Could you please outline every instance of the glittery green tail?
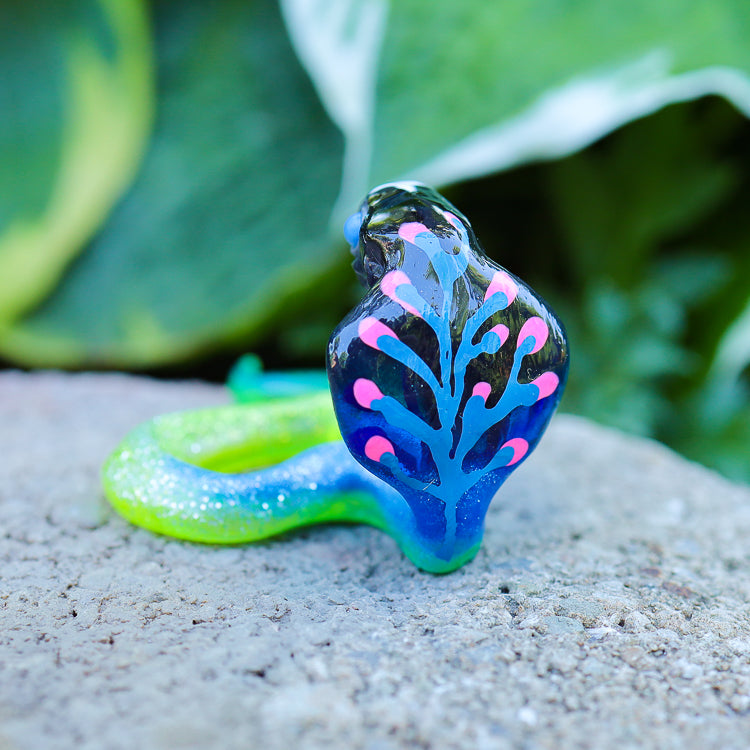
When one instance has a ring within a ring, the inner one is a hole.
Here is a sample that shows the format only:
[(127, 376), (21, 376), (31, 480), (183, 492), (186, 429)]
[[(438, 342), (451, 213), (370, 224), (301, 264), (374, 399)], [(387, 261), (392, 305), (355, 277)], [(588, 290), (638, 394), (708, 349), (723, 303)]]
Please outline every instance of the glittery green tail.
[(475, 556), (476, 548), (451, 561), (437, 558), (416, 532), (413, 515), (402, 496), (361, 467), (338, 438), (338, 428), (327, 392), (316, 392), (300, 397), (169, 414), (147, 422), (130, 433), (107, 461), (102, 472), (105, 490), (114, 507), (132, 523), (156, 532), (196, 542), (229, 544), (261, 540), (301, 526), (327, 522), (368, 523), (389, 533), (419, 568), (441, 574), (455, 569)]

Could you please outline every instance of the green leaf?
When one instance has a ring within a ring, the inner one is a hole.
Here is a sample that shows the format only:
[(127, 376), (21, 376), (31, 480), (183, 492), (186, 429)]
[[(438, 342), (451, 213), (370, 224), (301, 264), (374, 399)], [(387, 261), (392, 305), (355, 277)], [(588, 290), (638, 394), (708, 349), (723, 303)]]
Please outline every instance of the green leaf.
[[(282, 3), (293, 40), (333, 119), (340, 124), (353, 148), (371, 162), (369, 171), (360, 169), (360, 185), (350, 178), (344, 185), (341, 204), (352, 204), (371, 183), (411, 176), (438, 185), (469, 179), (527, 161), (570, 154), (624, 124), (673, 103), (716, 93), (750, 114), (750, 19), (745, 0), (702, 0), (687, 4), (679, 0), (637, 0), (622, 7), (591, 0), (571, 4), (556, 0), (489, 2), (478, 0), (432, 2), (427, 9), (421, 0), (332, 0), (328, 3), (311, 3), (307, 0), (286, 0)], [(361, 73), (353, 81), (350, 68), (336, 63), (355, 40), (369, 51), (359, 59)], [(338, 104), (348, 90), (359, 110), (342, 119)], [(362, 68), (366, 58), (374, 66), (377, 46), (380, 50), (378, 78)], [(331, 14), (348, 20), (331, 32)], [(385, 29), (379, 19), (387, 15)]]
[(177, 360), (258, 331), (305, 309), (301, 296), (336, 260), (348, 254), (329, 237), (329, 215), (341, 177), (342, 141), (319, 102), (288, 41), (278, 10), (272, 0), (217, 0), (193, 4), (163, 1), (155, 4), (156, 47), (160, 98), (154, 137), (139, 176), (103, 230), (71, 270), (56, 292), (0, 342), (3, 351), (17, 360), (37, 364), (149, 365)]
[(738, 385), (743, 372), (750, 368), (750, 299), (746, 307), (729, 328), (725, 330), (712, 362), (707, 379), (709, 389), (725, 386), (735, 387)]
[(0, 329), (42, 299), (53, 288), (68, 265), (98, 227), (133, 176), (150, 127), (152, 91), (149, 28), (142, 0), (78, 0), (62, 3), (46, 0), (32, 3), (5, 2), (0, 9), (0, 107), (3, 115), (0, 119)]
[(750, 453), (750, 300), (745, 309), (721, 337), (706, 378), (700, 388), (681, 400), (678, 412), (681, 418), (674, 421), (671, 432), (665, 435), (676, 448), (687, 455), (719, 470), (731, 478), (750, 482), (750, 465), (747, 458)]
[(310, 74), (317, 91), (330, 116), (345, 136), (345, 150), (339, 204), (333, 213), (336, 219), (350, 211), (367, 188), (373, 152), (376, 96), (375, 91), (378, 75), (379, 50), (384, 40), (388, 3), (384, 0), (327, 0), (323, 2), (310, 2), (306, 0), (279, 0), (287, 25), (298, 55)]
[(664, 379), (671, 383), (684, 377), (694, 366), (694, 356), (679, 343), (679, 311), (668, 311), (667, 315), (677, 318), (677, 323), (661, 326), (665, 310), (671, 301), (665, 296), (663, 289), (646, 281), (639, 289), (626, 293), (604, 283), (592, 284), (578, 304), (573, 305), (570, 301), (556, 305), (566, 323), (575, 360), (563, 402), (564, 408), (625, 430), (653, 436), (659, 425), (671, 417), (671, 409), (668, 397), (659, 386)]

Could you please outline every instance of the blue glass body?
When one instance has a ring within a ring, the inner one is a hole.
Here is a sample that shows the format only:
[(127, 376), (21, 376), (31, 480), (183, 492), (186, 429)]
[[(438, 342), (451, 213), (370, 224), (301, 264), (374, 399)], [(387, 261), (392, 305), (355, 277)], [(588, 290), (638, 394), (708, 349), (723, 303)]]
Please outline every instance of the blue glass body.
[(409, 510), (411, 540), (406, 551), (422, 567), (439, 572), (455, 568), (475, 555), (481, 541), (487, 507), (500, 486), (536, 446), (562, 395), (568, 371), (568, 345), (563, 326), (545, 302), (524, 283), (484, 255), (466, 218), (437, 192), (417, 183), (394, 183), (374, 189), (344, 228), (354, 256), (354, 270), (369, 290), (362, 301), (333, 332), (328, 349), (328, 375), (335, 411), (344, 441), (356, 460), (399, 492)]

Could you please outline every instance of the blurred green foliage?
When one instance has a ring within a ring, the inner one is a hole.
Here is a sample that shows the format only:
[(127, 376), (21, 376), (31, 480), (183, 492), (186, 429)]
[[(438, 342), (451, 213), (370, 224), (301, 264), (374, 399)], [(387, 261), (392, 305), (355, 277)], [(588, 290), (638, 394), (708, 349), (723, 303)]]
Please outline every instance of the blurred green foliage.
[(654, 436), (734, 477), (750, 480), (750, 49), (750, 9), (745, 0), (634, 2), (618, 9), (595, 0), (487, 3), (483, 0), (423, 4), (413, 0), (195, 0), (71, 0), (65, 3), (10, 1), (0, 8), (0, 347), (8, 362), (41, 366), (150, 368), (178, 364), (203, 369), (209, 359), (258, 348), (275, 366), (320, 366), (328, 333), (357, 299), (339, 223), (375, 182), (416, 177), (442, 188), (469, 217), (490, 255), (529, 281), (550, 299), (570, 328), (574, 364), (563, 407), (636, 433)]
[(0, 5), (0, 241), (0, 329), (40, 303), (54, 289), (71, 258), (78, 254), (101, 224), (134, 175), (147, 140), (153, 106), (151, 49), (146, 9), (139, 3), (124, 3), (117, 0), (80, 0), (62, 4), (49, 0), (27, 3), (16, 0)]
[(549, 299), (565, 321), (572, 344), (572, 368), (563, 408), (634, 433), (656, 437), (691, 457), (738, 479), (750, 480), (750, 211), (750, 123), (725, 101), (709, 98), (688, 104), (675, 105), (626, 126), (587, 149), (557, 162), (533, 165), (454, 188), (449, 194), (461, 206), (474, 204), (473, 224), (493, 256), (527, 279)]

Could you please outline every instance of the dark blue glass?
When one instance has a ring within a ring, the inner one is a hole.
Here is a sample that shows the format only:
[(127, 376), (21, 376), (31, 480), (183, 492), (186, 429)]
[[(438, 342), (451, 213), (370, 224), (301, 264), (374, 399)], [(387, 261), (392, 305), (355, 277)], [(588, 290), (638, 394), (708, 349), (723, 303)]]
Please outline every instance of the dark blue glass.
[(356, 460), (399, 492), (409, 509), (411, 530), (392, 530), (409, 556), (423, 567), (436, 571), (454, 569), (475, 555), (481, 541), (486, 511), (497, 489), (536, 446), (561, 397), (568, 371), (568, 345), (563, 326), (547, 304), (525, 283), (484, 255), (466, 218), (437, 192), (417, 183), (395, 183), (375, 188), (347, 223), (346, 235), (353, 247), (355, 273), (369, 289), (363, 300), (342, 322), (329, 339), (328, 374), (337, 418), (345, 443)]

